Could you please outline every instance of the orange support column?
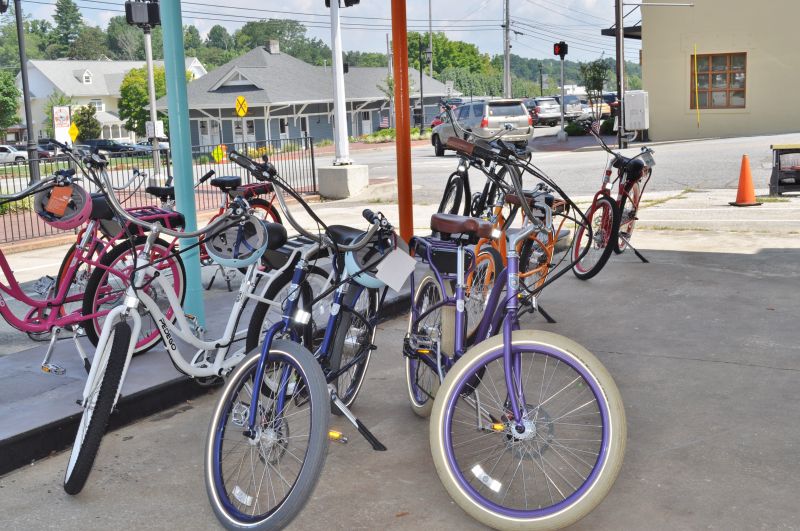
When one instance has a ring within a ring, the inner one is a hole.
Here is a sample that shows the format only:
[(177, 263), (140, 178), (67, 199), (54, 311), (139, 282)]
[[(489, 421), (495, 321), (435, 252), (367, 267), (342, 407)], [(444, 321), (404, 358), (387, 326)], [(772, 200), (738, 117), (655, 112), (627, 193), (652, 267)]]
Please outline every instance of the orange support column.
[(413, 235), (413, 212), (412, 173), (410, 151), (410, 101), (408, 75), (408, 58), (407, 33), (406, 0), (391, 0), (392, 14), (393, 64), (394, 86), (394, 99), (396, 138), (397, 178), (400, 235), (407, 243)]

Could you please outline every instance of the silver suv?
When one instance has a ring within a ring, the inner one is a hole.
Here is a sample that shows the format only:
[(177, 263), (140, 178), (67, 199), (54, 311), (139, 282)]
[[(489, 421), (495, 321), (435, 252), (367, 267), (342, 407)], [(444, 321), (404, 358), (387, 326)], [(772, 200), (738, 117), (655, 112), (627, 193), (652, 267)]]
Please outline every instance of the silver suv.
[[(580, 117), (582, 113), (582, 108), (579, 97), (575, 95), (565, 95), (564, 100), (564, 116), (566, 121), (570, 122)], [(559, 96), (554, 96), (555, 100), (560, 103), (561, 97)]]
[[(532, 119), (522, 101), (517, 99), (505, 99), (488, 101), (476, 101), (463, 104), (453, 111), (455, 118), (463, 129), (476, 135), (482, 137), (490, 136), (505, 128), (507, 124), (511, 124), (511, 129), (502, 136), (503, 140), (514, 143), (519, 147), (526, 147), (533, 135)], [(453, 136), (459, 136), (446, 114), (445, 120), (433, 129), (431, 140), (436, 156), (443, 156), (447, 139)]]
[(530, 101), (529, 107), (533, 112), (535, 119), (535, 123), (538, 125), (554, 126), (561, 121), (561, 111), (558, 103), (553, 97), (537, 97)]

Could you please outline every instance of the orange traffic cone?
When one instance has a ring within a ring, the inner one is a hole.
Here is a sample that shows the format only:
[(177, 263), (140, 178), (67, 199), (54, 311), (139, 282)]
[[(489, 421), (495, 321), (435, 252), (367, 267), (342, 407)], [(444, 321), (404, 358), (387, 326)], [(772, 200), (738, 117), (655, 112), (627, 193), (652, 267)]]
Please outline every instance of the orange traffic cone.
[(737, 197), (735, 202), (728, 203), (733, 206), (737, 206), (741, 207), (746, 206), (757, 206), (763, 204), (756, 201), (748, 155), (743, 155), (738, 186)]

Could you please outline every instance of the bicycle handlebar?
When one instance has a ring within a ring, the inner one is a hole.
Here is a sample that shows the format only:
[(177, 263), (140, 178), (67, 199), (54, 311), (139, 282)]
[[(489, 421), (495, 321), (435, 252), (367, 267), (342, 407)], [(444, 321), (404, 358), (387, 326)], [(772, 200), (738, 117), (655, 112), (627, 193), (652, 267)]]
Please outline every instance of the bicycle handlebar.
[(202, 176), (195, 187), (196, 187), (202, 184), (209, 179), (215, 175), (215, 170), (212, 169)]

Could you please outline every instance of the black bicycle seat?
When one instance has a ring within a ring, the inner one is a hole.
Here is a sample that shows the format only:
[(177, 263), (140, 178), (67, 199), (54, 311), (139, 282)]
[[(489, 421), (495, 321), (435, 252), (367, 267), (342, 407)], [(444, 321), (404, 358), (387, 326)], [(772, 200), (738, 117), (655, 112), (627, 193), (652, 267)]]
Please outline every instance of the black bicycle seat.
[(114, 213), (105, 195), (101, 193), (91, 193), (92, 207), (90, 218), (96, 220), (112, 220), (115, 218)]
[(360, 239), (365, 233), (363, 230), (341, 225), (329, 225), (328, 231), (333, 241), (338, 245), (348, 245)]
[(146, 193), (147, 193), (158, 198), (162, 201), (175, 200), (174, 186), (149, 186), (145, 188)]
[(223, 176), (212, 179), (210, 182), (211, 185), (219, 188), (223, 191), (228, 191), (233, 190), (241, 186), (242, 178), (239, 176)]

